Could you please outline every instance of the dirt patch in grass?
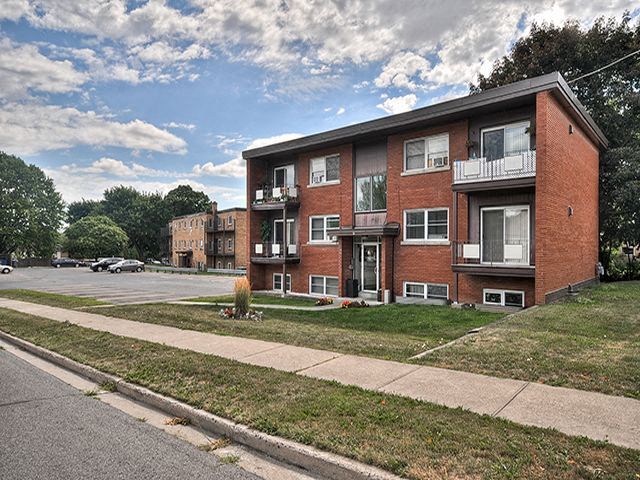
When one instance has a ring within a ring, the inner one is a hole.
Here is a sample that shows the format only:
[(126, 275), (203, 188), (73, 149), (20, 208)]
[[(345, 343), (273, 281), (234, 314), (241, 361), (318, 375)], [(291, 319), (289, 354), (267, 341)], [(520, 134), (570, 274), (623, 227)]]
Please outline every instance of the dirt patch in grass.
[(558, 303), (526, 311), (485, 329), (477, 335), (421, 359), (421, 363), (440, 367), (568, 387), (636, 398), (640, 397), (640, 282), (630, 282), (603, 285), (586, 290), (578, 296)]
[(257, 339), (351, 354), (368, 356), (405, 362), (412, 356), (463, 335), (469, 330), (486, 324), (500, 318), (500, 314), (450, 308), (441, 306), (395, 305), (356, 309), (336, 309), (320, 311), (264, 310), (264, 319), (259, 322), (236, 321), (220, 318), (217, 307), (207, 306), (187, 306), (164, 304), (119, 306), (100, 310), (101, 314), (143, 322), (160, 324), (185, 329)]
[(640, 467), (640, 452), (582, 438), (573, 438), (551, 430), (517, 425), (508, 421), (404, 398), (337, 384), (160, 345), (126, 338), (7, 310), (0, 310), (0, 329), (112, 374), (219, 415), (271, 434), (277, 435), (353, 458), (414, 479), (449, 478), (476, 478), (509, 479), (514, 478), (571, 480), (604, 478), (620, 480), (634, 478)]
[(28, 302), (35, 303), (57, 307), (73, 309), (81, 307), (104, 305), (108, 305), (107, 303), (91, 298), (73, 296), (69, 295), (65, 295), (22, 289), (15, 289), (11, 290), (0, 290), (0, 297)]

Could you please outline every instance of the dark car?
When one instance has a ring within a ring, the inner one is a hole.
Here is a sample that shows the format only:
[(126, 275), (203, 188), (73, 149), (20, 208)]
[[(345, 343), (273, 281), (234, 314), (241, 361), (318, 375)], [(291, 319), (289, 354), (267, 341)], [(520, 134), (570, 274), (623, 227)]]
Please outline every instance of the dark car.
[(108, 267), (110, 273), (120, 273), (124, 271), (138, 272), (142, 272), (145, 268), (144, 263), (137, 260), (123, 260)]
[(51, 265), (56, 268), (67, 267), (74, 267), (76, 268), (81, 266), (85, 266), (84, 262), (79, 260), (68, 258), (60, 258), (52, 260)]
[(95, 272), (105, 271), (108, 270), (108, 267), (116, 263), (120, 262), (124, 260), (122, 257), (109, 257), (101, 259), (97, 262), (95, 262), (90, 265), (90, 269)]

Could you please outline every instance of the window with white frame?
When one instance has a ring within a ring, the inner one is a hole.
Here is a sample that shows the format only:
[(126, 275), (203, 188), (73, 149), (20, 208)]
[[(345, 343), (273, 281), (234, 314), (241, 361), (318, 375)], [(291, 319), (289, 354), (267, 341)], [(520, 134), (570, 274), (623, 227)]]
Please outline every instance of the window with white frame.
[(217, 262), (217, 267), (218, 269), (222, 269), (222, 262), (220, 261)]
[(327, 157), (314, 158), (310, 160), (310, 184), (315, 185), (338, 182), (340, 178), (340, 156), (338, 155), (325, 156)]
[(231, 226), (233, 223), (233, 217), (231, 216), (229, 216), (227, 220), (228, 225)]
[[(273, 290), (278, 291), (282, 291), (282, 273), (274, 273), (273, 276)], [(291, 292), (291, 275), (287, 274), (286, 290)]]
[(325, 216), (313, 216), (309, 218), (310, 234), (309, 238), (311, 243), (317, 242), (324, 243), (332, 241), (333, 232), (339, 228), (339, 215), (329, 215)]
[(488, 264), (529, 264), (530, 247), (529, 242), (529, 228), (530, 218), (528, 205), (521, 206), (487, 207), (481, 208), (481, 262)]
[(310, 294), (332, 296), (339, 296), (339, 282), (338, 277), (323, 276), (319, 276), (311, 275), (310, 277), (309, 288)]
[(449, 229), (448, 222), (448, 209), (437, 208), (437, 209), (404, 210), (404, 240), (408, 242), (443, 241), (447, 241)]
[(404, 296), (407, 297), (438, 300), (448, 300), (448, 284), (421, 283), (413, 282), (404, 282)]
[(523, 308), (525, 304), (525, 295), (523, 291), (500, 290), (496, 289), (484, 289), (483, 294), (484, 304), (491, 305), (501, 306), (518, 307)]
[(493, 160), (515, 155), (528, 151), (530, 148), (530, 135), (529, 133), (530, 121), (517, 123), (482, 129), (481, 134), (481, 146), (482, 156), (489, 160)]
[(404, 167), (405, 172), (428, 170), (432, 170), (445, 169), (449, 167), (449, 138), (448, 134), (439, 134), (422, 138), (409, 140), (405, 142)]

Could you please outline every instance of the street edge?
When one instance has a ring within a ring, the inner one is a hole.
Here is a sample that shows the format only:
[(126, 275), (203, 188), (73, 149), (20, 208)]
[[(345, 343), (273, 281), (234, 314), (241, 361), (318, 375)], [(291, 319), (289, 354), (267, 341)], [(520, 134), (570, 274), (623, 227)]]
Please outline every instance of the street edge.
[(194, 425), (212, 433), (225, 436), (234, 442), (248, 447), (276, 459), (333, 480), (398, 480), (402, 478), (378, 468), (335, 454), (289, 440), (263, 433), (246, 426), (193, 407), (172, 398), (161, 395), (146, 388), (127, 382), (121, 378), (101, 371), (2, 331), (0, 331), (0, 338), (26, 351), (57, 365), (79, 374), (97, 383), (114, 383), (118, 392), (134, 400), (163, 411), (172, 416), (186, 418)]

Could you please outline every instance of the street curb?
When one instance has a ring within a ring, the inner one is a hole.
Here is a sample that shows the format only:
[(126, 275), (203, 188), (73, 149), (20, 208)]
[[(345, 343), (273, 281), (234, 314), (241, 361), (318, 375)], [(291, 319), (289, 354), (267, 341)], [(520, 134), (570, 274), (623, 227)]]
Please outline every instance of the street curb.
[(0, 338), (26, 351), (57, 365), (79, 374), (99, 384), (110, 382), (114, 383), (118, 392), (130, 398), (163, 411), (172, 416), (186, 418), (194, 425), (217, 435), (225, 436), (234, 442), (243, 445), (281, 461), (302, 468), (320, 476), (334, 480), (399, 480), (403, 478), (366, 464), (289, 440), (263, 433), (248, 427), (190, 406), (177, 400), (161, 395), (143, 387), (129, 383), (119, 377), (105, 373), (94, 368), (80, 363), (2, 331), (0, 331)]

